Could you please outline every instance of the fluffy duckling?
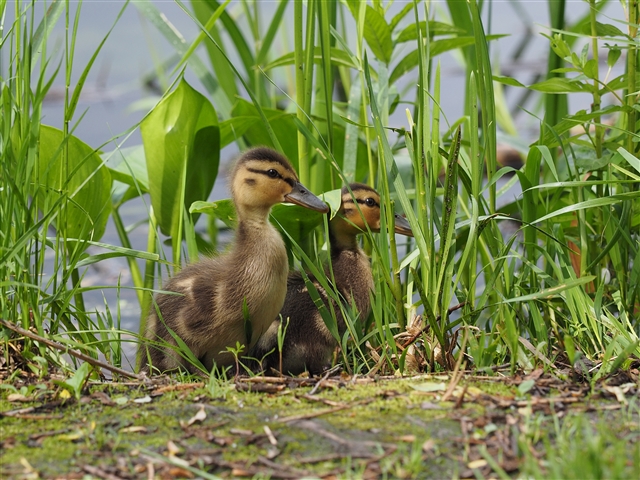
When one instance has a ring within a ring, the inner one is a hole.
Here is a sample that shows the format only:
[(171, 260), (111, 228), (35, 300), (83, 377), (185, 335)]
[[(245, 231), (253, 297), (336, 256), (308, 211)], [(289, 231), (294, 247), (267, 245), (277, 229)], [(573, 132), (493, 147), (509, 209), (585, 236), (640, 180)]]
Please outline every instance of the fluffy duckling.
[[(366, 185), (355, 183), (342, 189), (340, 211), (329, 223), (330, 255), (337, 289), (349, 305), (355, 305), (362, 318), (366, 318), (370, 312), (370, 293), (374, 288), (373, 278), (368, 257), (359, 246), (357, 236), (368, 228), (373, 232), (380, 232), (380, 197), (375, 190)], [(282, 319), (289, 319), (282, 349), (282, 372), (297, 375), (306, 369), (311, 374), (319, 374), (330, 364), (333, 351), (338, 344), (327, 328), (307, 289), (303, 278), (299, 272), (291, 272), (288, 277), (285, 304), (280, 313)], [(280, 366), (277, 338), (280, 321), (279, 316), (247, 355), (261, 361), (261, 368), (268, 373), (271, 368), (278, 370)], [(395, 215), (395, 233), (413, 236), (406, 218)], [(346, 325), (339, 308), (335, 307), (337, 326), (341, 335), (346, 331)], [(314, 280), (314, 284), (326, 305), (329, 297), (318, 282)]]
[[(285, 157), (269, 148), (259, 147), (245, 152), (238, 160), (230, 176), (231, 194), (237, 213), (238, 224), (234, 244), (228, 253), (199, 261), (184, 268), (165, 284), (164, 290), (170, 292), (157, 294), (147, 321), (146, 338), (152, 341), (164, 341), (173, 345), (177, 344), (167, 327), (185, 343), (209, 371), (214, 364), (223, 367), (233, 365), (235, 360), (232, 354), (226, 351), (226, 347), (235, 347), (237, 342), (250, 348), (269, 327), (282, 307), (287, 290), (288, 260), (284, 242), (280, 234), (268, 220), (271, 206), (283, 202), (293, 203), (324, 213), (329, 211), (328, 206), (299, 183), (297, 175)], [(182, 366), (192, 373), (197, 373), (196, 369), (171, 349), (143, 345), (145, 357), (150, 363), (142, 369), (148, 371), (150, 366), (162, 372)], [(251, 328), (245, 328), (245, 308), (248, 312)]]

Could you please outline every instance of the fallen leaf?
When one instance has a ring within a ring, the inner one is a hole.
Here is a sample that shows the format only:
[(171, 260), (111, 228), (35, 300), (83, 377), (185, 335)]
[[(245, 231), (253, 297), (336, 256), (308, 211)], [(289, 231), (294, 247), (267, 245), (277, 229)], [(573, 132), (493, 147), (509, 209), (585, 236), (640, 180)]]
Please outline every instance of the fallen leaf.
[(419, 384), (411, 385), (413, 389), (422, 392), (429, 392), (446, 391), (446, 384), (442, 382), (426, 382)]
[(272, 446), (267, 449), (267, 453), (266, 458), (270, 460), (272, 460), (278, 456), (280, 455), (281, 451), (277, 448)]
[(170, 439), (167, 443), (167, 451), (168, 455), (173, 457), (174, 456), (180, 452), (180, 448), (172, 441)]
[(527, 406), (525, 407), (521, 407), (517, 409), (519, 415), (523, 416), (524, 417), (529, 417), (531, 416), (533, 412), (531, 406)]
[(194, 478), (194, 474), (191, 472), (182, 468), (176, 467), (174, 467), (169, 469), (169, 475), (170, 475), (174, 478)]
[(207, 416), (205, 410), (204, 405), (200, 405), (200, 408), (198, 412), (190, 419), (188, 421), (186, 425), (187, 427), (191, 425), (196, 422), (201, 422), (205, 420)]
[(129, 426), (131, 427), (126, 427), (121, 429), (119, 432), (122, 433), (134, 433), (138, 432), (147, 433), (147, 428), (143, 426)]
[(30, 401), (27, 397), (21, 394), (17, 393), (13, 393), (13, 394), (8, 395), (7, 400), (10, 402), (26, 402)]
[(483, 459), (479, 459), (471, 462), (466, 466), (471, 469), (476, 469), (481, 468), (487, 465), (487, 461)]
[(141, 404), (150, 403), (152, 400), (150, 396), (148, 395), (145, 396), (140, 398), (133, 399), (135, 400), (132, 400), (136, 403)]
[(102, 404), (107, 406), (111, 406), (115, 405), (115, 402), (105, 393), (101, 391), (96, 391), (91, 394), (91, 398), (98, 400)]
[(626, 405), (627, 401), (625, 397), (623, 389), (618, 386), (614, 386), (612, 387), (605, 385), (604, 384), (603, 389), (606, 391), (614, 395), (619, 403)]
[(435, 443), (433, 439), (429, 439), (425, 441), (422, 446), (422, 449), (424, 453), (427, 453), (433, 450), (435, 446)]

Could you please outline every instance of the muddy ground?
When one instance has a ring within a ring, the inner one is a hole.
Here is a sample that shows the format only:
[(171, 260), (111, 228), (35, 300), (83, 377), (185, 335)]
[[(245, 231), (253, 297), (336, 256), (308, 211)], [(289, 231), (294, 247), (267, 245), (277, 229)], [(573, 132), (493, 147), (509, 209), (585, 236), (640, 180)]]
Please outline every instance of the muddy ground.
[(56, 378), (36, 379), (25, 374), (4, 380), (0, 396), (0, 477), (9, 479), (44, 478), (162, 479), (187, 478), (479, 478), (543, 474), (561, 421), (580, 415), (596, 428), (606, 428), (629, 449), (620, 453), (622, 473), (633, 476), (639, 469), (640, 429), (637, 371), (626, 372), (593, 386), (582, 380), (562, 378), (537, 370), (530, 374), (512, 377), (501, 375), (426, 375), (409, 378), (335, 376), (319, 379), (262, 377), (242, 378), (230, 382), (178, 383), (166, 377), (144, 382), (89, 382), (75, 391), (56, 382)]

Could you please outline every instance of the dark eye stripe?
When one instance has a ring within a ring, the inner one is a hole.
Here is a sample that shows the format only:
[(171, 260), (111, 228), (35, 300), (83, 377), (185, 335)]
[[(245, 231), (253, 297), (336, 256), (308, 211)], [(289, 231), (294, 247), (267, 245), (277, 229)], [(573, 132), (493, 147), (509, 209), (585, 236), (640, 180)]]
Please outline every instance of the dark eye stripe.
[(255, 173), (261, 174), (267, 176), (271, 178), (278, 178), (282, 179), (283, 178), (281, 174), (278, 171), (278, 176), (276, 177), (272, 177), (269, 173), (270, 170), (275, 170), (273, 169), (263, 170), (251, 168), (248, 168), (249, 171)]
[[(362, 204), (366, 205), (366, 200), (358, 199), (357, 198), (357, 202), (360, 204)], [(380, 205), (376, 202), (374, 200), (374, 204), (373, 206), (379, 207)]]
[(269, 174), (269, 170), (273, 170), (274, 169), (263, 170), (251, 168), (247, 168), (250, 172), (264, 175), (272, 179), (278, 178), (284, 181), (289, 185), (294, 188), (296, 182), (292, 179), (287, 177), (287, 178), (283, 177), (278, 171), (278, 177), (273, 177)]

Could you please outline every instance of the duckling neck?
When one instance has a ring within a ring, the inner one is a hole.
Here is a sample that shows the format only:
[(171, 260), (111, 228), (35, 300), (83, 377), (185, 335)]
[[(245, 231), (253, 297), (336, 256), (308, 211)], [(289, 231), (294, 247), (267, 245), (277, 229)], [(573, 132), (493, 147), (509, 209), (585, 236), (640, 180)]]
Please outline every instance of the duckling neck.
[(268, 210), (261, 214), (252, 209), (248, 212), (238, 212), (239, 221), (232, 255), (234, 267), (234, 283), (239, 285), (248, 307), (253, 330), (252, 343), (256, 341), (267, 329), (276, 317), (282, 307), (286, 293), (286, 286), (288, 271), (288, 261), (285, 245), (280, 234), (268, 221)]
[(332, 258), (340, 256), (341, 253), (345, 251), (361, 251), (357, 241), (357, 237), (355, 234), (345, 231), (344, 225), (341, 225), (340, 222), (345, 223), (342, 219), (334, 218), (329, 225), (329, 236), (331, 256)]
[(353, 300), (363, 319), (367, 317), (370, 311), (370, 303), (369, 292), (374, 289), (373, 277), (368, 257), (359, 246), (355, 235), (345, 233), (341, 235), (336, 231), (330, 230), (331, 261), (337, 287), (345, 297), (350, 304)]
[(269, 225), (268, 219), (271, 207), (253, 206), (248, 207), (240, 204), (235, 205), (238, 221), (238, 227), (243, 225), (247, 226), (256, 225)]

